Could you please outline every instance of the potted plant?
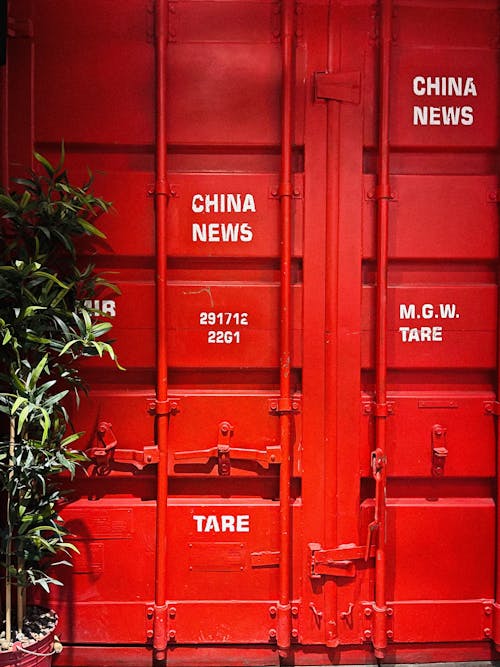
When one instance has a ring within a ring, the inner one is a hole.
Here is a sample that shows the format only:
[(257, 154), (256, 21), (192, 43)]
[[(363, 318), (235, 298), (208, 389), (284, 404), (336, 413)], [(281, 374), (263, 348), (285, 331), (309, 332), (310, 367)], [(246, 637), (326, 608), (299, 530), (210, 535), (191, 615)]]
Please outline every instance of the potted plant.
[[(71, 447), (81, 434), (71, 432), (69, 417), (64, 402), (70, 390), (77, 395), (85, 388), (78, 362), (83, 357), (108, 355), (115, 360), (112, 344), (105, 338), (112, 324), (101, 320), (87, 302), (104, 286), (115, 289), (88, 261), (83, 263), (77, 255), (77, 244), (87, 242), (85, 257), (97, 239), (105, 236), (94, 224), (97, 217), (110, 209), (110, 203), (92, 194), (92, 177), (79, 188), (71, 184), (64, 166), (64, 144), (59, 165), (53, 166), (44, 156), (34, 153), (39, 169), (16, 181), (13, 192), (0, 192), (0, 492), (1, 575), (4, 582), (3, 605), (3, 630), (0, 639), (0, 665), (21, 664), (22, 655), (43, 655), (53, 653), (54, 614), (35, 609), (35, 620), (30, 619), (26, 612), (26, 591), (34, 586), (46, 590), (59, 583), (51, 574), (55, 565), (69, 564), (68, 557), (74, 549), (59, 514), (59, 504), (65, 492), (60, 484), (61, 472), (71, 478), (84, 455)], [(43, 639), (44, 623), (50, 633)]]

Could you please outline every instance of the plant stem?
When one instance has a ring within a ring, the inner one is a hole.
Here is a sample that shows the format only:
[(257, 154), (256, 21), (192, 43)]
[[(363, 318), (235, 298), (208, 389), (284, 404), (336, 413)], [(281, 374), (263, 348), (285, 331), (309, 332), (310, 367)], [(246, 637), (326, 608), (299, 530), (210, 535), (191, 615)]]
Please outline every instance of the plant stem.
[[(5, 596), (5, 636), (6, 642), (10, 644), (12, 639), (12, 630), (11, 626), (12, 610), (12, 579), (11, 575), (12, 553), (12, 529), (10, 513), (10, 489), (7, 498), (7, 505), (6, 509), (7, 517), (7, 527), (8, 531), (6, 545), (6, 573)], [(15, 437), (15, 417), (10, 417), (9, 459), (8, 463), (9, 471), (8, 476), (10, 486), (13, 476)]]
[(17, 630), (20, 634), (22, 632), (25, 614), (26, 598), (25, 591), (25, 587), (20, 583), (22, 578), (21, 576), (24, 571), (25, 565), (25, 560), (23, 556), (18, 556), (18, 564), (17, 571), (18, 575), (17, 584)]

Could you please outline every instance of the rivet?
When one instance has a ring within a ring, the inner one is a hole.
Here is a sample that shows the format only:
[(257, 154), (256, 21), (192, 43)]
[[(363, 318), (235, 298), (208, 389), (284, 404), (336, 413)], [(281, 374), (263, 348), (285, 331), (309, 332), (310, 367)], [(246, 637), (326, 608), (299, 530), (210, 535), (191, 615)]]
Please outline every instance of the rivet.
[(387, 633), (387, 638), (392, 640), (394, 635), (392, 630), (387, 630), (386, 635)]
[(154, 614), (154, 608), (152, 607), (148, 607), (147, 612), (147, 616), (148, 618), (152, 618)]
[(298, 639), (299, 633), (297, 629), (293, 629), (291, 633), (292, 637), (296, 639), (297, 637)]
[(393, 615), (393, 609), (391, 608), (387, 608), (386, 612), (389, 617)]
[(169, 615), (172, 619), (173, 618), (176, 616), (176, 609), (175, 607), (171, 607), (169, 610)]
[(168, 635), (170, 639), (175, 639), (176, 635), (176, 631), (172, 629), (172, 630), (169, 631)]
[(491, 637), (492, 633), (492, 632), (491, 628), (485, 628), (484, 631), (484, 635), (487, 637)]
[(269, 613), (271, 617), (275, 617), (277, 613), (277, 608), (275, 606), (271, 606), (269, 609)]
[(148, 639), (152, 639), (154, 635), (154, 633), (152, 629), (148, 629), (146, 635)]
[(276, 638), (276, 630), (274, 629), (270, 629), (269, 632), (269, 637), (272, 639)]
[(364, 611), (364, 615), (368, 618), (372, 616), (372, 610), (370, 608), (366, 608)]
[(366, 630), (365, 629), (364, 634), (365, 639), (370, 639), (372, 637), (372, 633), (371, 630)]
[(297, 606), (292, 606), (291, 610), (292, 616), (297, 617), (299, 612), (299, 610)]
[(491, 615), (493, 610), (491, 606), (485, 606), (484, 611), (485, 614), (487, 615)]

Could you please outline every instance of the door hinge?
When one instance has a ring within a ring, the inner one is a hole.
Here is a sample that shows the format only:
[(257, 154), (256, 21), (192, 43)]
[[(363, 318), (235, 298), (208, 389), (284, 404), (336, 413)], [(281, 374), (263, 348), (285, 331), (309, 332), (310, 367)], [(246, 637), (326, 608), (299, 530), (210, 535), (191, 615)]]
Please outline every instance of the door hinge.
[(359, 104), (361, 97), (361, 75), (358, 70), (353, 72), (316, 72), (314, 85), (315, 95), (315, 99), (330, 100), (355, 104)]
[(363, 546), (358, 546), (354, 544), (349, 544), (341, 545), (334, 549), (323, 549), (319, 543), (309, 543), (309, 551), (308, 555), (309, 565), (309, 577), (316, 579), (324, 575), (338, 577), (355, 577), (356, 573), (355, 560), (361, 560), (366, 561), (375, 556), (376, 547), (371, 545)]

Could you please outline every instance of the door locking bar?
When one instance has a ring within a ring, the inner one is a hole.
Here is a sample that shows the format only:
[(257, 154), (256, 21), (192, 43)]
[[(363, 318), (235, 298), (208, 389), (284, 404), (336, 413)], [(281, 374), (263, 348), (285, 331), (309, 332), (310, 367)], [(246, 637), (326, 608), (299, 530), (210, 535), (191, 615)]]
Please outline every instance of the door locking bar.
[(228, 421), (224, 421), (219, 424), (218, 435), (218, 441), (216, 445), (210, 448), (205, 449), (180, 451), (174, 453), (174, 459), (177, 461), (182, 461), (186, 462), (190, 461), (207, 460), (211, 458), (217, 458), (218, 464), (218, 474), (221, 476), (230, 476), (231, 472), (231, 460), (235, 459), (257, 461), (263, 468), (269, 468), (269, 464), (279, 464), (281, 461), (281, 450), (280, 446), (268, 446), (264, 449), (237, 448), (231, 446), (230, 442), (234, 432), (234, 428)]
[(95, 465), (95, 470), (98, 475), (105, 475), (110, 472), (113, 463), (131, 465), (138, 470), (142, 470), (145, 466), (158, 463), (159, 456), (157, 446), (145, 446), (143, 450), (122, 449), (118, 447), (118, 441), (112, 429), (112, 424), (103, 420), (98, 425), (96, 432), (97, 445), (86, 451), (86, 455)]
[(376, 547), (371, 545), (365, 546), (358, 546), (354, 544), (341, 545), (334, 549), (323, 549), (319, 543), (309, 543), (309, 551), (308, 555), (309, 569), (309, 576), (313, 579), (318, 579), (322, 576), (347, 577), (355, 577), (356, 573), (355, 560), (361, 560), (365, 561), (375, 556)]

